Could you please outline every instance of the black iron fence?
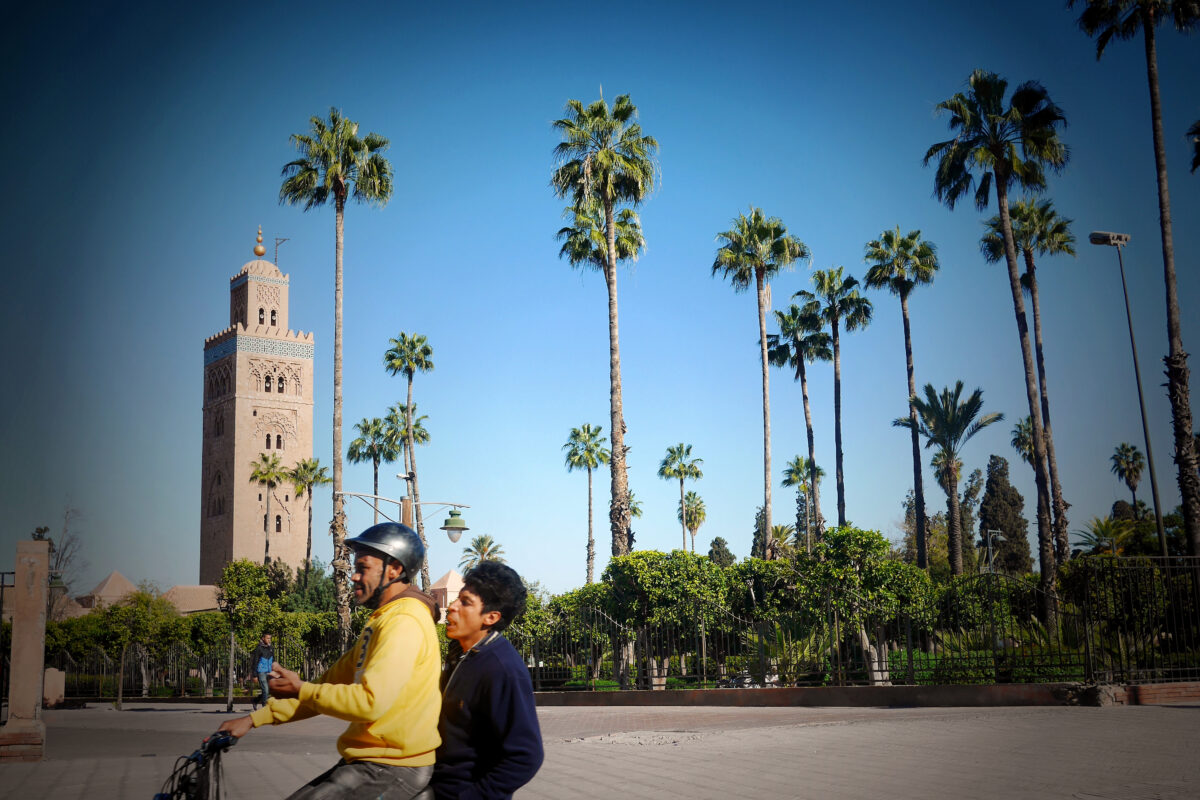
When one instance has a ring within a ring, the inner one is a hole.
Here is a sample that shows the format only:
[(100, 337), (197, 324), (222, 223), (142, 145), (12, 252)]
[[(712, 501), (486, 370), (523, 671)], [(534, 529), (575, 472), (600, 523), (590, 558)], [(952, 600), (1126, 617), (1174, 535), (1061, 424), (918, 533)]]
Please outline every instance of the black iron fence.
[[(530, 616), (506, 632), (527, 663), (536, 691), (802, 686), (1034, 683), (1069, 681), (1112, 683), (1143, 683), (1200, 680), (1200, 558), (1085, 558), (1071, 561), (1060, 574), (1056, 596), (1046, 597), (1034, 581), (990, 573), (961, 579), (919, 602), (890, 607), (866, 601), (839, 587), (806, 587), (805, 595), (823, 598), (813, 607), (751, 619), (720, 608), (698, 606), (657, 610), (658, 618), (631, 625), (592, 607), (566, 614)], [(67, 697), (114, 697), (119, 679), (125, 696), (227, 696), (231, 680), (238, 694), (257, 692), (249, 652), (235, 644), (231, 674), (229, 644), (199, 652), (177, 644), (161, 653), (131, 645), (125, 652), (124, 667), (100, 649), (76, 658), (61, 652), (47, 663), (65, 671)], [(341, 654), (336, 631), (314, 638), (276, 641), (277, 660), (306, 676), (317, 676)]]

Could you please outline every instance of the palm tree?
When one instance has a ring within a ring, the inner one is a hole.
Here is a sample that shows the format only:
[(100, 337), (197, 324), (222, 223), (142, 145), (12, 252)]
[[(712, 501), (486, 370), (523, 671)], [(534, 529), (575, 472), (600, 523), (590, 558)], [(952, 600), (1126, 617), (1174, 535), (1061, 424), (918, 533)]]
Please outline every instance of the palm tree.
[(468, 571), (484, 561), (492, 561), (504, 563), (503, 548), (489, 535), (483, 534), (473, 538), (469, 546), (464, 548), (464, 554), (459, 563), (459, 569), (464, 572)]
[(1109, 517), (1104, 518), (1094, 517), (1086, 526), (1085, 530), (1075, 530), (1076, 542), (1081, 548), (1085, 548), (1093, 555), (1107, 551), (1116, 557), (1135, 536), (1136, 532), (1134, 525), (1130, 520), (1120, 520)]
[(645, 135), (636, 120), (638, 111), (627, 95), (620, 95), (611, 108), (602, 98), (586, 107), (578, 100), (567, 100), (565, 116), (552, 124), (563, 135), (554, 152), (557, 163), (550, 182), (557, 197), (570, 197), (575, 208), (585, 213), (595, 203), (603, 210), (606, 261), (603, 267), (608, 296), (610, 364), (611, 503), (610, 516), (613, 556), (629, 552), (631, 530), (620, 361), (618, 326), (617, 261), (621, 254), (617, 241), (619, 203), (636, 207), (653, 190), (657, 171), (655, 157), (659, 144), (653, 137)]
[[(786, 467), (781, 485), (785, 487), (795, 487), (797, 491), (797, 506), (801, 497), (811, 498), (815, 493), (812, 489), (824, 476), (825, 472), (812, 461), (798, 454)], [(796, 530), (804, 529), (806, 552), (812, 553), (813, 503), (805, 502), (804, 520), (800, 519), (798, 511)]]
[[(1150, 100), (1153, 145), (1155, 156), (1166, 295), (1169, 352), (1166, 358), (1169, 397), (1171, 402), (1175, 452), (1184, 522), (1190, 555), (1200, 555), (1200, 477), (1196, 471), (1200, 463), (1192, 441), (1193, 421), (1190, 405), (1187, 355), (1183, 347), (1175, 267), (1167, 168), (1157, 62), (1155, 28), (1168, 17), (1181, 33), (1189, 33), (1200, 19), (1200, 4), (1195, 0), (1088, 0), (1078, 19), (1079, 26), (1087, 35), (1097, 37), (1097, 60), (1101, 57), (1107, 44), (1114, 38), (1131, 39), (1141, 30), (1143, 35)], [(1069, 6), (1078, 6), (1082, 0), (1069, 0)], [(1196, 170), (1198, 155), (1191, 169)]]
[(706, 519), (706, 511), (704, 503), (701, 497), (693, 491), (688, 491), (683, 499), (678, 515), (679, 519), (691, 536), (691, 552), (695, 554), (695, 538), (698, 531)]
[[(699, 465), (703, 463), (703, 458), (691, 458), (692, 445), (681, 443), (677, 445), (668, 447), (657, 472), (658, 477), (665, 479), (678, 478), (680, 487), (680, 507), (683, 507), (685, 495), (684, 490), (684, 480), (689, 479), (697, 480), (702, 478), (703, 474)], [(682, 550), (687, 551), (687, 525), (681, 517), (682, 537)]]
[(578, 428), (572, 428), (567, 442), (562, 449), (566, 450), (565, 463), (568, 472), (578, 469), (586, 469), (588, 481), (588, 527), (587, 550), (587, 584), (593, 583), (595, 550), (593, 532), (593, 491), (592, 470), (610, 462), (610, 452), (604, 445), (608, 439), (601, 435), (602, 427), (586, 423)]
[[(926, 165), (937, 159), (934, 194), (951, 209), (973, 186), (977, 209), (986, 209), (994, 182), (1010, 287), (1024, 367), (1028, 409), (1033, 426), (1034, 466), (1037, 491), (1037, 514), (1041, 583), (1046, 603), (1043, 610), (1049, 623), (1057, 607), (1054, 598), (1055, 552), (1051, 526), (1046, 451), (1039, 407), (1037, 382), (1017, 264), (1007, 191), (1014, 182), (1029, 189), (1039, 189), (1045, 186), (1044, 168), (1061, 169), (1068, 160), (1067, 148), (1058, 137), (1057, 128), (1065, 124), (1065, 117), (1040, 84), (1030, 81), (1019, 86), (1004, 105), (1008, 82), (996, 74), (977, 69), (968, 80), (969, 92), (957, 94), (935, 106), (939, 112), (950, 113), (949, 127), (956, 137), (930, 146), (923, 159)], [(975, 171), (980, 171), (977, 187)]]
[[(631, 519), (639, 519), (643, 517), (643, 511), (641, 501), (637, 499), (635, 494), (631, 489), (628, 494), (629, 500), (629, 511)], [(627, 552), (631, 552), (634, 544), (634, 532), (631, 527), (629, 533), (626, 546)]]
[(858, 292), (858, 280), (850, 276), (843, 277), (844, 268), (839, 266), (831, 269), (816, 271), (812, 276), (815, 292), (802, 290), (793, 295), (802, 299), (818, 311), (822, 320), (830, 326), (834, 365), (835, 455), (835, 468), (839, 527), (846, 526), (841, 417), (841, 389), (840, 330), (843, 323), (847, 332), (866, 327), (870, 323), (872, 315), (872, 303)]
[(306, 497), (307, 515), (307, 535), (304, 580), (304, 586), (307, 590), (308, 578), (311, 562), (312, 528), (312, 494), (315, 487), (330, 484), (331, 480), (328, 476), (328, 468), (320, 465), (317, 457), (299, 460), (294, 467), (286, 473), (286, 477), (292, 483), (296, 497)]
[[(950, 564), (953, 576), (963, 573), (961, 512), (957, 490), (958, 474), (961, 467), (960, 453), (963, 445), (982, 429), (1003, 419), (1003, 414), (996, 412), (980, 415), (982, 408), (982, 389), (977, 388), (965, 401), (961, 400), (963, 381), (957, 381), (954, 389), (944, 388), (939, 396), (931, 383), (924, 386), (924, 400), (914, 396), (913, 401), (919, 415), (918, 430), (925, 439), (927, 448), (939, 448), (935, 460), (939, 481), (947, 495), (950, 514), (948, 538)], [(893, 421), (895, 426), (908, 428), (913, 425), (911, 418), (906, 417)]]
[(264, 551), (264, 564), (270, 564), (269, 537), (271, 527), (270, 502), (272, 492), (277, 485), (287, 479), (287, 473), (282, 467), (280, 457), (275, 453), (260, 453), (259, 458), (251, 463), (251, 472), (248, 480), (265, 488), (266, 505), (264, 519), (265, 546)]
[(308, 121), (308, 133), (293, 133), (291, 141), (301, 156), (283, 166), (283, 184), (280, 188), (280, 203), (304, 206), (305, 211), (323, 206), (331, 197), (334, 203), (334, 520), (330, 525), (330, 534), (334, 540), (334, 567), (337, 602), (337, 627), (344, 641), (350, 638), (350, 562), (346, 548), (346, 515), (342, 509), (342, 246), (347, 200), (382, 206), (391, 198), (391, 163), (383, 156), (389, 141), (375, 132), (359, 138), (359, 123), (345, 118), (337, 108), (330, 108), (328, 121), (313, 115)]
[(1032, 426), (1031, 417), (1027, 416), (1021, 418), (1013, 428), (1011, 434), (1011, 445), (1025, 462), (1032, 467), (1033, 461)]
[(764, 464), (764, 500), (765, 530), (770, 531), (771, 521), (770, 416), (769, 409), (768, 340), (766, 330), (766, 313), (771, 304), (768, 283), (779, 272), (789, 268), (798, 260), (806, 260), (811, 256), (808, 247), (796, 237), (788, 234), (786, 226), (779, 218), (765, 216), (761, 209), (751, 206), (749, 216), (742, 214), (732, 220), (732, 228), (717, 235), (719, 246), (712, 267), (712, 274), (720, 274), (729, 279), (735, 291), (745, 291), (753, 285), (756, 292), (762, 379)]
[(1145, 463), (1143, 455), (1136, 446), (1128, 443), (1119, 444), (1110, 458), (1112, 464), (1111, 469), (1112, 473), (1125, 483), (1131, 492), (1133, 509), (1137, 508), (1136, 488), (1139, 482)]
[(339, 634), (347, 642), (350, 630), (349, 558), (344, 544), (345, 530), (342, 490), (342, 372), (344, 210), (348, 200), (384, 206), (392, 195), (392, 166), (383, 154), (389, 146), (387, 139), (373, 132), (359, 138), (357, 123), (345, 118), (339, 110), (331, 107), (328, 120), (311, 116), (309, 134), (292, 134), (290, 141), (300, 153), (300, 157), (286, 164), (281, 172), (284, 178), (279, 194), (280, 202), (291, 205), (302, 204), (305, 211), (322, 206), (332, 197), (335, 210), (335, 299), (333, 429), (333, 519), (331, 524)]
[(808, 451), (808, 463), (814, 473), (809, 475), (805, 484), (810, 495), (808, 506), (812, 510), (815, 532), (819, 538), (823, 532), (823, 518), (820, 511), (819, 492), (819, 478), (815, 475), (815, 440), (807, 385), (806, 362), (827, 361), (832, 359), (831, 340), (829, 334), (824, 332), (818, 304), (809, 302), (803, 309), (793, 303), (787, 312), (774, 311), (781, 334), (768, 336), (771, 363), (777, 366), (790, 365), (795, 369), (794, 379), (800, 381), (806, 428)]
[[(373, 467), (373, 494), (377, 497), (379, 493), (379, 466), (381, 462), (391, 463), (398, 457), (399, 452), (388, 432), (384, 421), (379, 418), (364, 419), (353, 427), (360, 433), (349, 445), (347, 457), (351, 463), (371, 462)], [(374, 514), (373, 524), (378, 524), (379, 515), (377, 499), (373, 502)]]
[[(413, 414), (415, 410), (413, 399), (413, 379), (416, 372), (428, 372), (433, 370), (432, 349), (424, 335), (400, 332), (396, 338), (389, 340), (389, 348), (384, 355), (384, 368), (392, 375), (403, 374), (407, 381), (407, 401), (405, 405), (406, 447), (411, 468), (409, 485), (413, 507), (413, 515), (422, 544), (427, 547), (420, 507), (419, 488), (415, 463), (415, 444)], [(429, 586), (428, 561), (422, 564), (421, 573), (422, 589), (427, 590)]]
[(1200, 167), (1200, 120), (1196, 120), (1187, 131), (1187, 136), (1192, 139), (1193, 147), (1193, 154), (1191, 166), (1191, 172), (1195, 173)]
[(774, 560), (790, 556), (793, 552), (791, 543), (796, 534), (796, 528), (789, 524), (777, 524), (772, 526), (770, 541), (767, 545), (765, 555), (766, 560)]
[[(397, 403), (389, 407), (388, 412), (384, 419), (386, 432), (390, 443), (395, 449), (404, 466), (404, 475), (410, 475), (415, 470), (411, 456), (407, 449), (408, 433), (407, 415), (408, 417), (407, 404)], [(412, 408), (413, 440), (415, 445), (425, 445), (430, 441), (430, 434), (423, 424), (429, 415), (417, 415), (417, 404), (414, 403)]]
[[(1041, 201), (1021, 200), (1012, 206), (1011, 217), (1014, 244), (1023, 257), (1027, 269), (1021, 278), (1023, 288), (1029, 292), (1033, 313), (1035, 351), (1040, 391), (1042, 421), (1051, 491), (1056, 557), (1061, 564), (1069, 558), (1066, 504), (1062, 494), (1051, 427), (1039, 298), (1034, 255), (1074, 254), (1075, 237), (1070, 230), (1072, 220), (1058, 216), (1050, 199)], [(985, 222), (986, 232), (981, 241), (982, 252), (989, 263), (998, 263), (1004, 256), (1004, 243), (999, 217), (995, 216)]]
[[(939, 266), (935, 244), (922, 239), (920, 230), (914, 230), (903, 236), (898, 224), (895, 229), (883, 231), (879, 239), (867, 242), (865, 259), (870, 265), (865, 280), (866, 287), (876, 289), (886, 288), (899, 297), (901, 306), (907, 374), (908, 397), (912, 398), (916, 392), (908, 299), (913, 289), (920, 285), (931, 283)], [(922, 569), (927, 568), (926, 541), (926, 518), (923, 491), (923, 480), (919, 441), (916, 426), (916, 411), (910, 400), (909, 415), (914, 424), (911, 432), (914, 484), (914, 509), (916, 529), (917, 566)]]

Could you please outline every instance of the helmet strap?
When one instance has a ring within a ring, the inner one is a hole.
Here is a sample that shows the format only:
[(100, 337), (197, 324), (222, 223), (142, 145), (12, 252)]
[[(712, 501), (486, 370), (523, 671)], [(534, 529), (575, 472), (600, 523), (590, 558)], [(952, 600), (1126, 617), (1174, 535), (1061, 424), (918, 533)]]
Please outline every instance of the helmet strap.
[[(383, 591), (395, 583), (403, 581), (406, 575), (406, 570), (402, 564), (394, 558), (388, 557), (383, 564), (381, 572), (381, 582), (368, 598), (364, 601), (363, 605), (373, 610), (378, 609)], [(397, 577), (386, 583), (382, 580), (386, 572), (386, 569), (389, 563), (396, 563), (401, 569), (400, 573)]]

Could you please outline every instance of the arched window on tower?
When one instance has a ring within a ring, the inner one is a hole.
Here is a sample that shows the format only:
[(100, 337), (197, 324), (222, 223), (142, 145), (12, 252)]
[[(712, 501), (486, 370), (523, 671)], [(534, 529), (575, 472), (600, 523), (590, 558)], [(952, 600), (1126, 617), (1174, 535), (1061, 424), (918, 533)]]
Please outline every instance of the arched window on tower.
[(282, 533), (282, 520), (281, 515), (277, 515), (275, 519), (275, 533)]
[(265, 442), (264, 449), (271, 449), (271, 435), (268, 433), (265, 438)]
[(282, 438), (280, 434), (276, 434), (275, 441), (275, 449), (283, 449)]
[(258, 311), (258, 321), (260, 325), (265, 324), (265, 309), (260, 307)]
[(272, 375), (267, 375), (264, 379), (264, 390), (269, 393), (272, 392)]
[(270, 323), (273, 327), (277, 325), (277, 313), (275, 309), (272, 309), (270, 313)]
[(279, 376), (277, 380), (277, 393), (284, 393), (285, 389), (285, 380), (283, 376)]

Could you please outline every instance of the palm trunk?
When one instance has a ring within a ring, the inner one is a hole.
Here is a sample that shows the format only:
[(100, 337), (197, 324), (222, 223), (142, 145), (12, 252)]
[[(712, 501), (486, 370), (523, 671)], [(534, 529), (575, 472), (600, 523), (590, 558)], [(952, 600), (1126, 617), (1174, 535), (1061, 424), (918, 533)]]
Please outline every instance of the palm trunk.
[(595, 549), (593, 531), (593, 481), (591, 468), (587, 468), (588, 484), (588, 527), (587, 550), (587, 584), (593, 584)]
[[(428, 545), (424, 532), (424, 528), (420, 506), (418, 481), (415, 463), (415, 447), (412, 416), (413, 408), (413, 373), (407, 373), (407, 390), (406, 425), (407, 440), (411, 469), (411, 485), (413, 497), (413, 515), (419, 538), (428, 553)], [(430, 580), (428, 558), (422, 562), (420, 575), (422, 591), (428, 591)], [(408, 576), (411, 583), (412, 576)]]
[(948, 527), (948, 554), (952, 575), (958, 576), (963, 574), (963, 542), (961, 524), (961, 509), (957, 489), (957, 471), (953, 466), (955, 459), (951, 453), (948, 461), (951, 465), (946, 476), (947, 509), (949, 514)]
[(379, 490), (378, 484), (379, 476), (379, 459), (376, 457), (372, 459), (373, 465), (373, 496), (373, 510), (374, 514), (373, 519), (373, 524), (378, 524), (379, 518), (378, 498)]
[(764, 276), (762, 270), (756, 270), (756, 287), (762, 373), (764, 470), (764, 521), (766, 534), (764, 540), (768, 553), (773, 552), (770, 546), (772, 541), (771, 474), (769, 388), (769, 368), (765, 314), (767, 301), (765, 294)]
[(264, 555), (264, 564), (270, 564), (269, 548), (271, 523), (270, 507), (271, 483), (265, 484), (266, 506), (266, 510), (264, 524), (265, 544)]
[(997, 171), (994, 175), (995, 179), (1008, 274), (1024, 367), (1028, 409), (1031, 421), (1037, 503), (1040, 582), (1044, 600), (1043, 611), (1047, 628), (1056, 629), (1057, 604), (1055, 594), (1056, 567), (1053, 536), (1051, 528), (1045, 445), (1042, 428), (1034, 363), (1028, 332), (1028, 326), (1019, 278), (1008, 202), (1007, 183)]
[(1131, 486), (1130, 489), (1131, 489), (1132, 507), (1133, 511), (1134, 519), (1138, 519), (1138, 512), (1136, 496), (1136, 489)]
[(330, 529), (333, 542), (333, 561), (339, 636), (344, 646), (348, 645), (350, 637), (350, 561), (344, 541), (346, 534), (342, 477), (342, 364), (343, 304), (343, 279), (344, 197), (337, 197), (335, 201), (335, 319), (334, 344), (333, 429), (332, 433), (333, 459), (332, 481), (333, 485), (333, 516)]
[(307, 512), (307, 534), (305, 564), (304, 590), (307, 590), (309, 581), (309, 574), (311, 570), (311, 553), (313, 520), (312, 503), (312, 488), (311, 485), (308, 489), (309, 496)]
[[(802, 483), (797, 488), (797, 527), (802, 525), (805, 532), (806, 553), (811, 553), (811, 515), (806, 496), (806, 485)], [(804, 506), (804, 511), (803, 520), (800, 516), (800, 508), (803, 500)]]
[(923, 492), (923, 479), (918, 416), (914, 401), (916, 393), (912, 344), (907, 292), (902, 292), (900, 296), (902, 315), (908, 386), (910, 430), (913, 461), (914, 485), (914, 511), (916, 530), (917, 566), (921, 569), (927, 569), (927, 524)]
[(1175, 269), (1166, 159), (1162, 122), (1153, 14), (1142, 4), (1142, 18), (1150, 95), (1166, 292), (1169, 351), (1165, 360), (1169, 399), (1171, 403), (1176, 465), (1189, 555), (1200, 556), (1200, 478), (1193, 434), (1193, 421), (1190, 406), (1189, 372), (1186, 353), (1183, 348)]
[(835, 431), (835, 464), (838, 518), (838, 527), (844, 527), (846, 523), (841, 422), (841, 396), (839, 318), (834, 317), (831, 324), (835, 371), (834, 380)]
[(815, 530), (819, 541), (823, 533), (823, 522), (819, 504), (819, 490), (816, 471), (817, 467), (815, 461), (815, 442), (804, 362), (801, 358), (799, 366), (803, 406), (805, 417), (809, 464), (809, 475), (808, 488), (810, 500), (809, 506), (812, 520), (812, 525)]
[(1043, 432), (1047, 456), (1051, 493), (1054, 537), (1057, 563), (1064, 564), (1069, 558), (1068, 521), (1066, 515), (1066, 507), (1059, 478), (1052, 434), (1042, 334), (1039, 297), (1034, 260), (1031, 251), (1025, 250), (1024, 255), (1029, 282), (1029, 286), (1034, 325), (1034, 342), (1040, 392)]
[(680, 483), (680, 514), (682, 533), (682, 550), (686, 553), (688, 549), (687, 542), (687, 538), (686, 511), (684, 502), (685, 498), (684, 485), (684, 480), (681, 476), (679, 483)]
[(618, 306), (614, 209), (611, 201), (604, 201), (608, 261), (605, 273), (608, 301), (610, 360), (610, 428), (612, 444), (610, 462), (611, 491), (610, 510), (610, 523), (613, 556), (623, 555), (630, 551), (631, 520), (626, 462), (626, 449), (624, 444), (625, 426), (623, 410), (618, 328)]

